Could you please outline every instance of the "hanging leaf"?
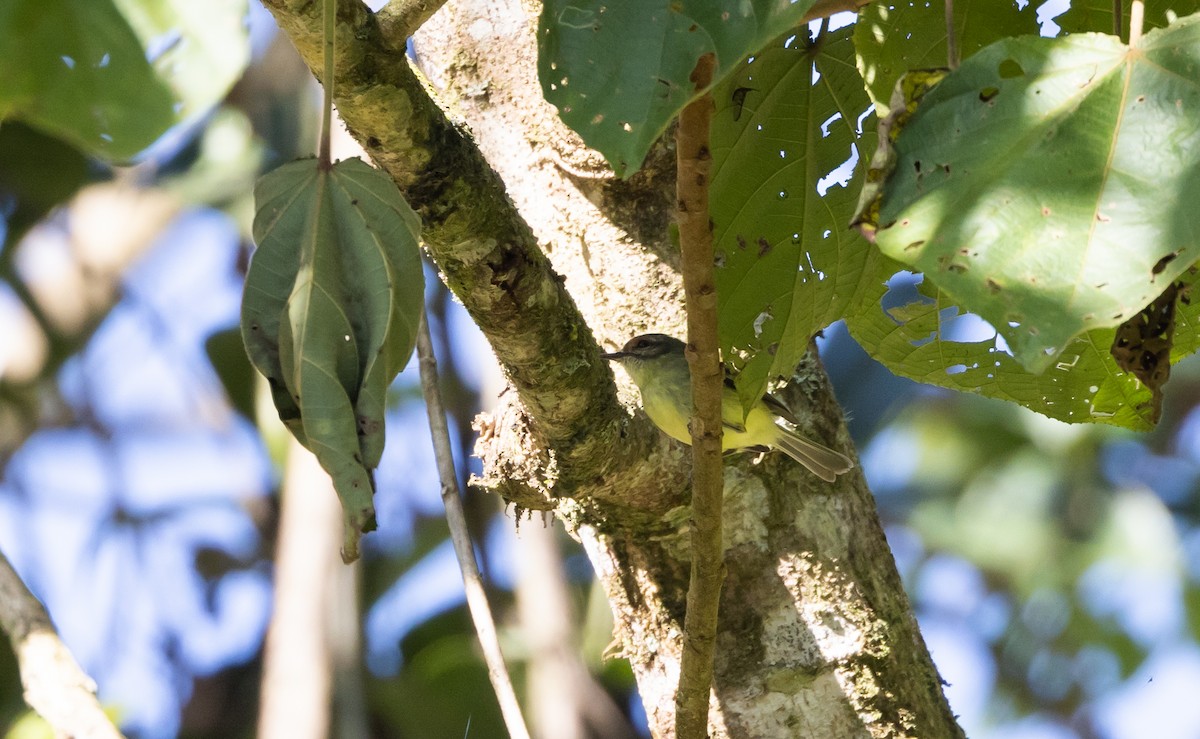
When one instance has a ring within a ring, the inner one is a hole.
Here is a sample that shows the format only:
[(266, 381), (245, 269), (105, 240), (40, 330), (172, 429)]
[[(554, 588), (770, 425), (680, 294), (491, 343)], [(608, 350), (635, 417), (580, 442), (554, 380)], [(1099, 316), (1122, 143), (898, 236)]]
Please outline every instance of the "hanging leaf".
[(384, 448), (385, 390), (412, 354), (423, 293), (423, 279), (418, 246), (419, 222), (389, 178), (356, 158), (322, 171), (314, 159), (289, 163), (263, 177), (256, 188), (255, 241), (259, 244), (248, 273), (242, 311), (242, 334), (252, 362), (266, 377), (281, 420), (331, 475), (344, 511), (343, 558), (350, 562), (358, 557), (360, 536), (374, 527), (373, 474)]
[(1200, 163), (1192, 153), (1200, 150), (1200, 18), (1193, 16), (1165, 29), (1149, 32), (1133, 50), (1109, 36), (1078, 35), (1060, 39), (1020, 38), (1001, 41), (974, 55), (928, 94), (896, 142), (897, 162), (882, 204), (877, 243), (886, 254), (922, 272), (958, 304), (981, 316), (999, 330), (1018, 361), (1034, 373), (1053, 365), (1075, 337), (1098, 328), (1113, 328), (1138, 312), (1200, 257), (1200, 210), (1178, 206), (1200, 198)]
[(846, 226), (853, 208), (856, 186), (850, 183), (865, 172), (865, 160), (859, 159), (856, 146), (872, 147), (875, 126), (862, 127), (871, 107), (853, 63), (851, 27), (824, 34), (816, 44), (806, 31), (782, 36), (740, 66), (713, 92), (717, 109), (713, 119), (712, 142), (714, 162), (710, 205), (718, 267), (716, 273), (722, 353), (737, 371), (737, 389), (746, 408), (761, 398), (770, 379), (791, 375), (815, 333), (840, 317), (848, 300), (853, 296), (868, 245)]
[(638, 169), (650, 147), (684, 106), (699, 93), (689, 79), (701, 55), (713, 52), (718, 66), (713, 81), (720, 82), (739, 62), (800, 21), (815, 0), (793, 0), (785, 4), (774, 0), (746, 0), (733, 4), (717, 0), (646, 0), (614, 3), (607, 0), (545, 0), (539, 22), (539, 74), (545, 98), (557, 107), (563, 120), (591, 146), (602, 153), (619, 176), (627, 176)]

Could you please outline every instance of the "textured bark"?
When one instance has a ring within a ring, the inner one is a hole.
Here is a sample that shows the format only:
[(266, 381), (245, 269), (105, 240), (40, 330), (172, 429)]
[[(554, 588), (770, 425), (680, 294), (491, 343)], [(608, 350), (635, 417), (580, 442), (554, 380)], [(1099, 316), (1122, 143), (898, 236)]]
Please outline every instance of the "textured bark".
[[(425, 220), (431, 255), (492, 344), (515, 392), (506, 394), (496, 415), (480, 424), (485, 485), (526, 506), (553, 509), (584, 544), (613, 605), (619, 642), (633, 666), (655, 736), (671, 737), (688, 569), (687, 450), (658, 434), (640, 414), (628, 418), (616, 403), (610, 373), (599, 362), (593, 332), (608, 348), (648, 329), (683, 335), (677, 259), (666, 236), (674, 200), (674, 154), (668, 141), (652, 151), (646, 170), (625, 182), (612, 179), (598, 155), (585, 149), (542, 99), (535, 75), (535, 8), (501, 0), (476, 1), (444, 7), (416, 37), (416, 53), (442, 105), (464, 116), (482, 153), (503, 179), (520, 218), (472, 147), (426, 97), (393, 49), (355, 0), (343, 6), (338, 106), (350, 129), (393, 176)], [(744, 456), (725, 467), (724, 538), (728, 575), (722, 597), (710, 731), (718, 737), (939, 737), (960, 736), (906, 600), (864, 479), (853, 472), (828, 485), (776, 453), (757, 465)], [(805, 432), (837, 448), (848, 445), (842, 415), (816, 357), (803, 364), (787, 395)], [(303, 4), (268, 1), (312, 66), (312, 39)], [(389, 53), (386, 64), (355, 61)], [(624, 385), (620, 395), (631, 404), (635, 393)]]

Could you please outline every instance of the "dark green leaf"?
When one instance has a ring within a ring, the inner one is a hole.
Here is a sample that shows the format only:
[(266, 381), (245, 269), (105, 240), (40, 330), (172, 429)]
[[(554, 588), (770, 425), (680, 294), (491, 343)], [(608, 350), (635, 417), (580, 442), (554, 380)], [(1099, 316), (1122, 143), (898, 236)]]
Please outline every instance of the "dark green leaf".
[(79, 150), (62, 140), (42, 133), (21, 123), (13, 121), (0, 124), (0, 197), (9, 201), (12, 210), (6, 215), (5, 243), (12, 245), (53, 208), (69, 199), (90, 179), (88, 160)]
[(723, 79), (744, 58), (799, 22), (814, 1), (745, 0), (734, 4), (712, 0), (652, 0), (614, 3), (603, 0), (546, 0), (539, 22), (539, 74), (546, 99), (557, 106), (564, 121), (605, 157), (618, 175), (627, 176), (639, 168), (649, 148), (683, 107), (696, 95), (690, 76), (699, 58), (706, 53), (715, 53), (717, 66), (714, 82)]
[(239, 328), (233, 328), (213, 333), (205, 342), (205, 352), (234, 409), (246, 418), (251, 420), (255, 418), (254, 387), (255, 374), (253, 366), (248, 360)]
[(419, 222), (388, 177), (354, 158), (323, 172), (313, 160), (289, 163), (262, 178), (256, 190), (257, 213), (253, 230), (259, 246), (248, 272), (241, 325), (247, 351), (256, 367), (267, 377), (280, 418), (330, 474), (343, 504), (345, 523), (343, 557), (357, 558), (359, 536), (374, 525), (372, 474), (383, 450), (385, 389), (410, 357), (424, 289), (418, 246)]
[(856, 291), (868, 244), (847, 226), (854, 208), (855, 195), (866, 165), (863, 158), (850, 167), (857, 147), (874, 148), (874, 125), (860, 135), (860, 124), (871, 108), (855, 68), (849, 27), (822, 37), (819, 46), (810, 47), (808, 32), (779, 38), (738, 68), (713, 92), (716, 103), (712, 137), (714, 160), (711, 206), (718, 265), (719, 323), (723, 353), (739, 371), (736, 384), (746, 407), (761, 397), (770, 378), (790, 376), (806, 349), (813, 334), (839, 318)]

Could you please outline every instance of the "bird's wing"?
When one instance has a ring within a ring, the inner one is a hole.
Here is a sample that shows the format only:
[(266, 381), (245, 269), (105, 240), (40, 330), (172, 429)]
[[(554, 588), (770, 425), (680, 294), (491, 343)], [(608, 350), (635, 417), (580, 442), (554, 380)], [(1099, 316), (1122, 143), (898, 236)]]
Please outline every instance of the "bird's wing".
[(799, 423), (797, 419), (788, 407), (772, 395), (766, 394), (763, 398), (763, 402), (772, 413), (790, 423), (795, 424)]
[[(798, 420), (786, 405), (773, 396), (765, 393), (763, 397), (763, 402), (772, 413), (777, 416), (792, 424), (799, 424)], [(727, 366), (725, 370), (724, 385), (726, 389), (736, 392), (736, 384)], [(745, 430), (744, 426), (736, 426), (725, 422), (726, 427), (736, 431), (741, 432)]]
[[(738, 433), (742, 433), (746, 430), (744, 424), (733, 423), (723, 418), (722, 423), (723, 427), (731, 431)], [(736, 393), (736, 386), (730, 373), (726, 366), (725, 370), (724, 385), (725, 389)]]

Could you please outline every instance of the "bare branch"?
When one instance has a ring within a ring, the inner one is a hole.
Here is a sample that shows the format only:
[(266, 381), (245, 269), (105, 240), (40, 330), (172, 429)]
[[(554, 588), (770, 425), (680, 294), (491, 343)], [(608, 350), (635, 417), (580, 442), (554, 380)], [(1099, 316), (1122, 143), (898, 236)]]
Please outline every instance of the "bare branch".
[(95, 694), (96, 684), (81, 668), (59, 637), (44, 607), (28, 589), (2, 552), (0, 552), (0, 625), (8, 635), (18, 661), (25, 701), (50, 724), (57, 734), (82, 739), (105, 739), (122, 737), (100, 706)]
[[(719, 357), (712, 229), (709, 213), (709, 175), (712, 164), (709, 137), (713, 107), (711, 94), (706, 93), (685, 107), (679, 117), (677, 137), (677, 192), (681, 263), (688, 327), (688, 361), (691, 373), (693, 409), (691, 423), (693, 467), (690, 530), (691, 564), (678, 692), (676, 699), (676, 736), (680, 739), (703, 739), (708, 736), (709, 699), (721, 588), (724, 577), (722, 526), (723, 481), (721, 452), (723, 375)], [(702, 55), (690, 77), (697, 90), (710, 86), (716, 62), (713, 54)]]
[(529, 739), (529, 734), (506, 667), (465, 519), (447, 422), (437, 378), (437, 365), (425, 313), (422, 309), (417, 340), (420, 375), (441, 484), (441, 495), (445, 508), (451, 538), (463, 579), (468, 607), (481, 645), (489, 677), (511, 739)]
[(405, 39), (410, 36), (444, 4), (446, 0), (390, 0), (377, 14), (379, 25), (385, 36), (394, 39)]

